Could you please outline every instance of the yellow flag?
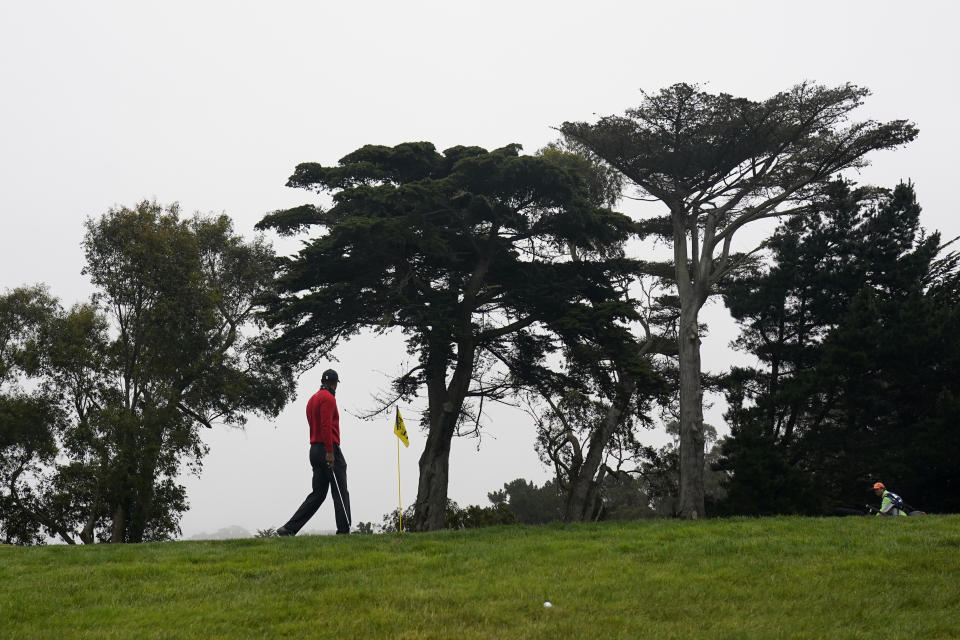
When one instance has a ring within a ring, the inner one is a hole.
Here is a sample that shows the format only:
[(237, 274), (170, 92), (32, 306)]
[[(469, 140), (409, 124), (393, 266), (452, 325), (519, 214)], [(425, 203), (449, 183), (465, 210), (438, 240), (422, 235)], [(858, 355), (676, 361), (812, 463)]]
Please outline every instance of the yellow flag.
[(407, 433), (403, 419), (399, 411), (397, 407), (395, 420), (394, 433), (406, 447), (409, 447), (409, 442)]

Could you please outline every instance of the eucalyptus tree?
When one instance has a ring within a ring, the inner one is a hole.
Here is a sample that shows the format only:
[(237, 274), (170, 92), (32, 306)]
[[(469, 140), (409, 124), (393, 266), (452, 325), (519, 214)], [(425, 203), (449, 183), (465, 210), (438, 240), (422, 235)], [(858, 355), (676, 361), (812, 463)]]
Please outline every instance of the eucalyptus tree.
[[(227, 215), (181, 219), (176, 205), (165, 209), (155, 203), (141, 202), (134, 208), (118, 208), (88, 222), (84, 245), (87, 265), (84, 270), (97, 290), (93, 300), (108, 324), (102, 369), (89, 375), (103, 381), (91, 389), (76, 389), (76, 396), (90, 402), (82, 419), (96, 463), (110, 475), (110, 490), (98, 497), (111, 522), (111, 541), (138, 541), (149, 535), (167, 535), (176, 525), (170, 513), (185, 509), (182, 489), (174, 480), (184, 457), (199, 461), (206, 451), (197, 429), (217, 424), (244, 425), (250, 412), (277, 415), (294, 389), (291, 372), (263, 359), (262, 341), (267, 338), (255, 314), (255, 300), (270, 288), (274, 270), (274, 253), (262, 238), (248, 241), (236, 234)], [(56, 362), (62, 375), (88, 365), (67, 355)], [(172, 505), (174, 509), (155, 509), (157, 503)]]
[[(630, 233), (630, 220), (590, 202), (582, 173), (551, 157), (521, 155), (518, 144), (494, 150), (460, 146), (439, 153), (431, 143), (417, 142), (388, 147), (368, 145), (342, 158), (335, 167), (311, 163), (299, 165), (287, 185), (332, 194), (332, 206), (307, 205), (267, 215), (257, 227), (292, 235), (315, 225), (325, 231), (308, 240), (298, 254), (281, 262), (277, 296), (266, 302), (266, 317), (283, 332), (272, 348), (277, 358), (290, 363), (311, 363), (363, 329), (402, 331), (417, 364), (394, 381), (398, 397), (410, 397), (425, 388), (427, 441), (419, 462), (420, 472), (413, 528), (423, 530), (443, 528), (449, 478), (449, 456), (452, 439), (466, 417), (465, 404), (470, 398), (499, 397), (506, 385), (484, 381), (477, 371), (499, 353), (529, 350), (534, 359), (548, 346), (536, 336), (561, 324), (570, 335), (580, 335), (631, 314), (629, 305), (618, 304), (610, 283), (615, 275), (630, 273), (633, 263), (621, 257), (620, 246)], [(591, 247), (594, 259), (571, 260), (567, 248), (571, 245)]]
[[(180, 218), (178, 209), (144, 201), (132, 208), (119, 207), (86, 222), (84, 271), (96, 289), (92, 301), (64, 310), (57, 301), (48, 301), (20, 373), (49, 401), (54, 415), (45, 421), (42, 433), (21, 431), (11, 450), (23, 453), (24, 462), (5, 476), (12, 504), (20, 516), (67, 542), (135, 542), (168, 539), (177, 533), (179, 516), (187, 507), (185, 490), (176, 480), (185, 463), (198, 472), (207, 449), (199, 429), (220, 424), (242, 426), (251, 412), (276, 416), (294, 389), (292, 371), (265, 359), (261, 342), (269, 337), (254, 315), (255, 302), (272, 283), (274, 267), (273, 251), (261, 238), (249, 242), (234, 233), (228, 216)], [(30, 460), (25, 459), (28, 444), (37, 452)]]
[(763, 101), (710, 93), (682, 82), (645, 97), (640, 106), (621, 115), (605, 116), (595, 123), (565, 122), (561, 129), (565, 136), (581, 144), (624, 174), (639, 191), (667, 208), (665, 212), (639, 223), (641, 229), (657, 234), (672, 245), (675, 282), (680, 302), (678, 337), (680, 380), (680, 516), (693, 519), (704, 514), (703, 465), (704, 454), (699, 311), (720, 280), (736, 268), (745, 255), (734, 253), (734, 236), (746, 226), (764, 219), (807, 215), (811, 210), (809, 201), (824, 180), (846, 169), (865, 166), (868, 152), (900, 146), (916, 137), (916, 129), (905, 121), (848, 123), (849, 116), (870, 92), (850, 84), (833, 88), (804, 83)]

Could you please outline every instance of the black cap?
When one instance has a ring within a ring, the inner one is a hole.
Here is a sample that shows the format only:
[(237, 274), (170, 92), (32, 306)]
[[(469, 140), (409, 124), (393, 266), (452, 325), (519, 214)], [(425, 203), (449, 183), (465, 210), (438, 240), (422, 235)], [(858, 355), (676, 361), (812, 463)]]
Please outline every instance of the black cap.
[(321, 378), (321, 383), (332, 382), (339, 382), (339, 378), (337, 373), (334, 369), (329, 369), (324, 371)]

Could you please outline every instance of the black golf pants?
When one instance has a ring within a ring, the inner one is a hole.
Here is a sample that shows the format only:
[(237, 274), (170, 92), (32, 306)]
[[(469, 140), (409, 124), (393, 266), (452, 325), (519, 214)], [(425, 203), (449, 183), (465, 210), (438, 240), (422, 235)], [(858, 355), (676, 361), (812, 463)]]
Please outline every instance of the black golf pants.
[[(328, 490), (332, 492), (337, 529), (337, 534), (349, 534), (350, 510), (350, 502), (347, 487), (347, 464), (339, 445), (334, 444), (334, 463), (332, 471), (327, 464), (325, 446), (321, 443), (315, 443), (310, 446), (309, 457), (313, 472), (312, 479), (312, 491), (288, 522), (282, 527), (296, 534), (316, 512), (325, 500)], [(336, 478), (331, 488), (331, 478)]]

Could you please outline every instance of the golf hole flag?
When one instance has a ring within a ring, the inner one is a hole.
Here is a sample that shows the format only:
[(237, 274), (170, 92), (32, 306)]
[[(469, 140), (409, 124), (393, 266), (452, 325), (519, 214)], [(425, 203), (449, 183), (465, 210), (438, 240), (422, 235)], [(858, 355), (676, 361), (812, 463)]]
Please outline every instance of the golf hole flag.
[(404, 445), (405, 447), (409, 447), (409, 442), (407, 433), (403, 419), (397, 407), (395, 420), (394, 433)]
[(403, 533), (402, 522), (402, 496), (400, 488), (400, 451), (399, 446), (401, 441), (405, 447), (409, 447), (409, 441), (408, 436), (403, 419), (399, 411), (399, 407), (397, 407), (394, 428), (394, 434), (398, 437), (397, 448), (398, 484), (398, 509), (397, 513), (398, 517), (398, 533)]

